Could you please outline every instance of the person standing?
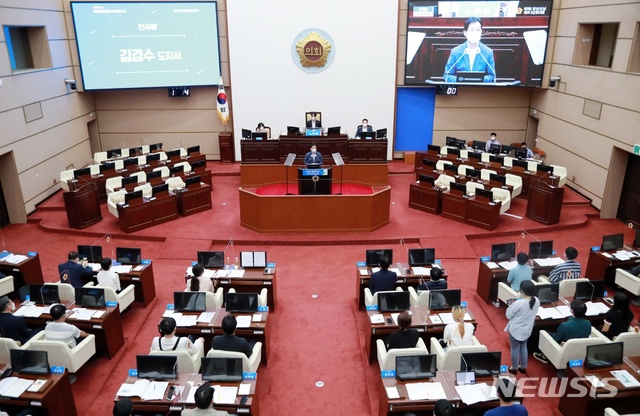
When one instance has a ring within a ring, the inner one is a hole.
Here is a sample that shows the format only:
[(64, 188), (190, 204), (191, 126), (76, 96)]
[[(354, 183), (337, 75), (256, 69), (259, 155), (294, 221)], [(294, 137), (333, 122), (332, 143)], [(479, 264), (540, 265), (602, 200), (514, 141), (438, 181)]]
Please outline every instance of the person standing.
[(382, 254), (379, 261), (380, 270), (372, 274), (369, 284), (369, 288), (372, 295), (380, 291), (390, 291), (394, 290), (395, 282), (396, 284), (397, 277), (396, 273), (388, 270), (390, 263), (388, 257)]
[(83, 277), (90, 278), (93, 276), (93, 269), (89, 266), (86, 258), (81, 261), (78, 252), (72, 251), (68, 255), (68, 261), (58, 265), (58, 269), (62, 284), (63, 283), (70, 283), (73, 287), (78, 288), (83, 287)]
[(319, 165), (320, 167), (323, 163), (322, 155), (321, 153), (317, 151), (317, 148), (315, 144), (312, 144), (311, 148), (310, 146), (310, 151), (306, 153), (304, 160), (304, 165), (307, 166), (314, 166)]
[(514, 375), (518, 370), (522, 373), (526, 373), (528, 362), (528, 357), (527, 342), (532, 332), (536, 316), (541, 302), (533, 295), (534, 291), (534, 283), (530, 280), (525, 280), (520, 285), (519, 289), (522, 296), (507, 308), (506, 315), (508, 322), (505, 331), (509, 333), (511, 352), (511, 360), (512, 364), (508, 371)]

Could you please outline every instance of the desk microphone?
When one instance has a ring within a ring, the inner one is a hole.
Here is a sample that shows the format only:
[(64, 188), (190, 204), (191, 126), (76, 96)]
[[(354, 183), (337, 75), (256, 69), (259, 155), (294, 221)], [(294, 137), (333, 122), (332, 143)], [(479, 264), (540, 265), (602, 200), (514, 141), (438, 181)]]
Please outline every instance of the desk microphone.
[[(493, 72), (493, 80), (494, 84), (496, 81), (497, 73), (496, 75), (495, 67), (492, 67), (490, 63), (488, 61), (483, 55), (481, 52), (479, 53), (482, 58)], [(484, 82), (484, 79), (483, 80)]]
[[(445, 73), (443, 77), (443, 81), (446, 82), (446, 76), (450, 74), (450, 73), (456, 66), (459, 61), (466, 55), (468, 55), (468, 50), (466, 47), (464, 52)], [(455, 82), (458, 80), (456, 79), (454, 82)]]
[(541, 241), (537, 238), (523, 229), (522, 232), (522, 236), (523, 240), (525, 238), (525, 234), (529, 236), (535, 240), (538, 244), (537, 249), (538, 247), (538, 252), (536, 258), (540, 258), (541, 250), (542, 249), (541, 245)]

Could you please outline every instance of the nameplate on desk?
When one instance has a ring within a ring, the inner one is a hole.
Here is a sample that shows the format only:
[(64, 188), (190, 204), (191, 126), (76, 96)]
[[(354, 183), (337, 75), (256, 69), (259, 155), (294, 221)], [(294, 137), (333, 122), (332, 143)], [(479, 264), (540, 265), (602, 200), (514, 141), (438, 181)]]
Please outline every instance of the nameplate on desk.
[(377, 311), (378, 309), (378, 305), (366, 305), (366, 310), (369, 311)]
[(268, 312), (269, 310), (269, 306), (267, 305), (263, 306), (258, 306), (258, 312)]
[(61, 366), (52, 366), (51, 369), (51, 373), (60, 374), (64, 374), (65, 370), (65, 367)]
[(12, 270), (15, 272), (19, 272), (20, 271), (19, 268), (13, 268)]
[(425, 332), (425, 328), (416, 328), (416, 331), (419, 332)]
[(366, 267), (366, 262), (359, 261), (361, 262), (357, 262), (356, 265), (358, 267)]
[(40, 401), (34, 400), (29, 402), (30, 406), (38, 407), (42, 407), (42, 402)]
[(151, 264), (151, 260), (145, 259), (144, 258), (141, 262), (141, 264), (146, 265), (147, 265)]
[(129, 369), (128, 374), (129, 377), (136, 377), (138, 376), (138, 372), (137, 369)]
[(201, 333), (211, 333), (213, 332), (212, 329), (201, 329)]
[(27, 254), (28, 257), (33, 257), (37, 256), (37, 252), (31, 251), (30, 250)]
[(441, 265), (441, 261), (442, 260), (438, 259), (434, 261), (434, 263), (439, 265), (440, 263)]
[(25, 297), (25, 301), (28, 302), (30, 301), (30, 295), (26, 295)]
[(460, 305), (461, 307), (466, 308), (467, 306), (467, 302), (462, 301)]
[(490, 256), (484, 256), (480, 258), (481, 262), (489, 262), (490, 260)]
[(381, 371), (381, 377), (384, 378), (395, 378), (396, 376), (396, 371), (394, 370), (385, 370)]
[(556, 256), (554, 255), (556, 255), (556, 250), (552, 250), (552, 255)]
[(583, 365), (583, 360), (570, 360), (569, 362), (569, 366), (572, 367), (582, 367)]
[(229, 284), (229, 280), (222, 280), (221, 279), (220, 284)]
[(173, 304), (167, 304), (167, 305), (166, 309), (169, 310), (173, 310), (175, 309), (175, 305)]
[(597, 252), (595, 251), (600, 251), (600, 246), (592, 246), (591, 249), (591, 251)]
[(270, 281), (263, 281), (263, 285), (272, 285), (272, 282)]
[(132, 279), (131, 277), (132, 281), (138, 281), (141, 279), (138, 277), (132, 277)]
[(257, 373), (255, 372), (243, 372), (242, 375), (243, 380), (253, 380), (257, 379)]
[(191, 264), (192, 267), (196, 265), (197, 264), (199, 263), (196, 261), (192, 261)]
[(248, 408), (237, 408), (236, 411), (236, 413), (250, 413), (250, 409)]
[(107, 301), (106, 304), (107, 307), (116, 307), (117, 305), (117, 301)]
[(266, 265), (267, 268), (276, 268), (276, 263), (274, 262), (268, 262)]
[(255, 335), (262, 335), (264, 334), (264, 330), (254, 330), (253, 333)]
[(183, 406), (182, 406), (173, 405), (169, 407), (169, 410), (172, 411), (182, 411), (184, 409)]
[(508, 366), (506, 365), (501, 365), (499, 370), (501, 374), (502, 373), (507, 373), (508, 371)]
[(102, 325), (98, 324), (95, 324), (91, 327), (94, 329), (102, 329)]

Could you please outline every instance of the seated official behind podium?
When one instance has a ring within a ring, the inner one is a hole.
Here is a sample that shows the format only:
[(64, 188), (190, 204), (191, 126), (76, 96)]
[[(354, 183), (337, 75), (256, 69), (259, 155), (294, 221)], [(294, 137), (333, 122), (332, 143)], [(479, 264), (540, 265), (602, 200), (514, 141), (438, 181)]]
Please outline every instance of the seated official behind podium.
[(214, 336), (212, 340), (212, 349), (214, 350), (233, 351), (243, 353), (248, 357), (250, 357), (252, 353), (253, 347), (246, 339), (235, 335), (236, 325), (237, 327), (237, 321), (234, 315), (229, 314), (223, 318), (222, 323), (223, 335)]
[(362, 124), (357, 127), (355, 136), (356, 140), (361, 138), (361, 134), (363, 131), (368, 132), (372, 132), (373, 130), (372, 126), (368, 125), (368, 121), (366, 118), (362, 120)]
[(315, 144), (313, 144), (310, 149), (310, 151), (306, 153), (304, 160), (304, 164), (307, 168), (312, 167), (319, 167), (323, 165), (322, 153), (318, 152)]
[(317, 118), (317, 113), (310, 113), (310, 116), (308, 120), (306, 120), (306, 127), (309, 128), (322, 128), (321, 119)]
[(381, 255), (379, 261), (380, 270), (372, 274), (369, 284), (369, 288), (372, 294), (372, 295), (380, 291), (393, 291), (397, 278), (396, 273), (388, 270), (390, 263), (388, 257), (384, 255)]
[(265, 127), (264, 123), (260, 122), (259, 122), (257, 126), (255, 131), (262, 131), (266, 130)]
[(400, 330), (389, 335), (387, 346), (387, 349), (402, 348), (415, 348), (419, 338), (418, 330), (410, 329), (412, 321), (412, 316), (406, 311), (402, 311), (398, 317), (397, 320)]
[(443, 274), (442, 269), (437, 267), (433, 267), (430, 271), (430, 281), (425, 281), (419, 285), (418, 290), (438, 290), (447, 289), (447, 281), (441, 278)]

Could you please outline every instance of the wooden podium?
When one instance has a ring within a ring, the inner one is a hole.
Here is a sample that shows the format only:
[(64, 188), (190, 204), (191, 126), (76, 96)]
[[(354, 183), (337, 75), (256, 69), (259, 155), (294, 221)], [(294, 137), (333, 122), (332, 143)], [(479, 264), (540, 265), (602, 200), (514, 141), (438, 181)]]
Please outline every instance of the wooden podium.
[(332, 195), (332, 167), (323, 168), (309, 169), (298, 167), (298, 195)]
[(550, 225), (555, 224), (559, 222), (562, 205), (564, 191), (564, 187), (557, 187), (538, 180), (535, 180), (530, 183), (526, 217), (527, 217), (543, 224)]
[(77, 229), (82, 229), (94, 224), (103, 219), (102, 218), (99, 199), (99, 191), (96, 183), (88, 183), (77, 189), (63, 193), (63, 197), (65, 205), (69, 227)]
[(232, 132), (226, 132), (222, 133), (219, 133), (220, 162), (220, 163), (225, 164), (233, 164), (235, 159), (234, 154), (234, 147), (233, 136)]

